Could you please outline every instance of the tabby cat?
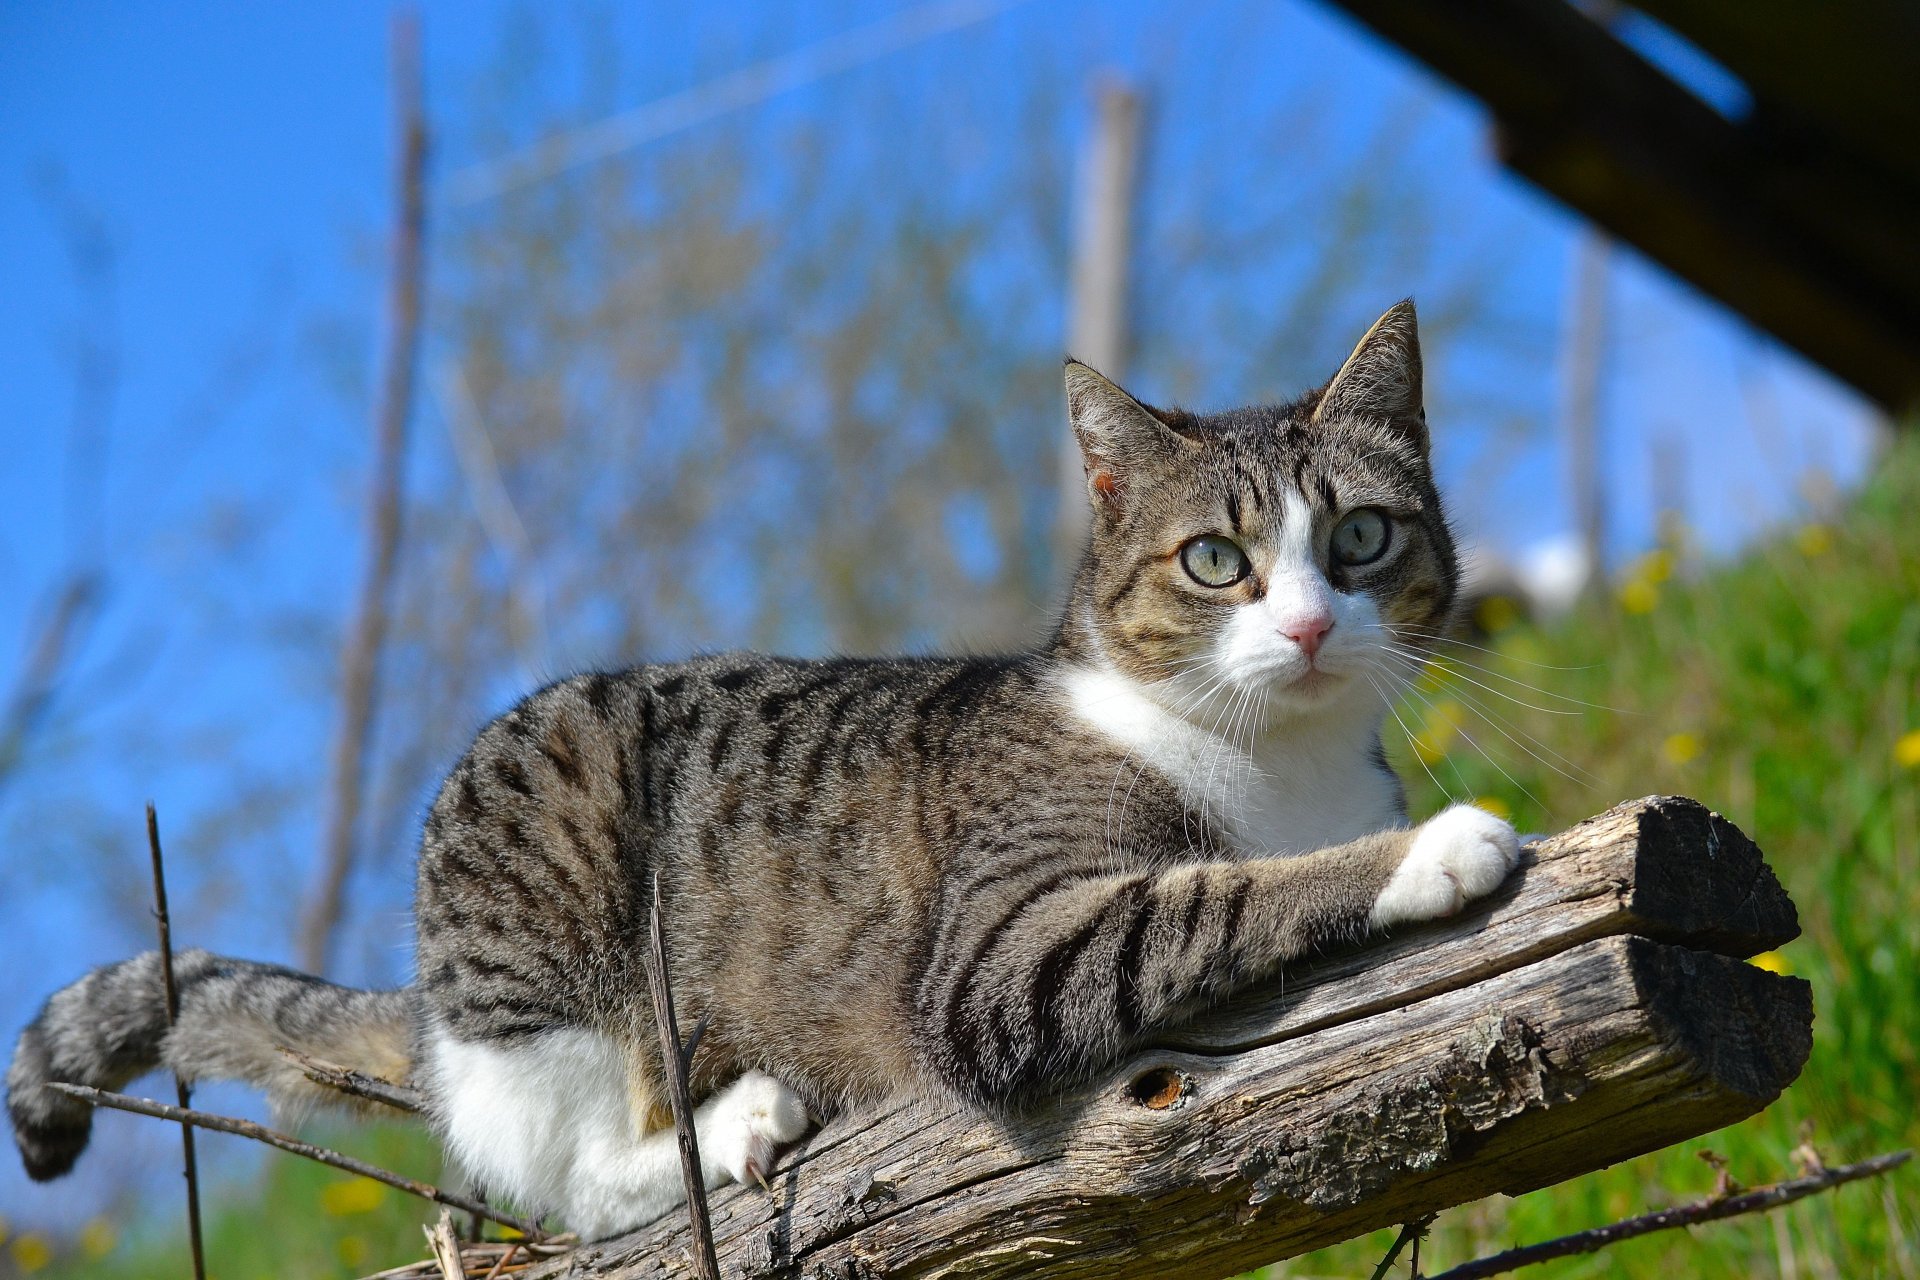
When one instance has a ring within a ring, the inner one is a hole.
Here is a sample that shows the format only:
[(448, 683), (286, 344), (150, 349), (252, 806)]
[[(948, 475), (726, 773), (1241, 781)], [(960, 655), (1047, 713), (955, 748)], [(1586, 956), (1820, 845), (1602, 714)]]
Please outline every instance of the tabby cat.
[(695, 1066), (696, 1124), (709, 1182), (758, 1178), (815, 1117), (894, 1094), (937, 1094), (988, 1107), (1012, 1104), (1106, 1066), (1143, 1038), (1308, 953), (1399, 923), (1444, 916), (1499, 885), (1517, 859), (1515, 832), (1485, 811), (1456, 806), (1411, 829), (1379, 735), (1398, 672), (1387, 645), (1419, 647), (1445, 626), (1457, 587), (1455, 555), (1431, 473), (1415, 312), (1404, 302), (1382, 316), (1327, 385), (1290, 404), (1205, 415), (1147, 407), (1080, 362), (1065, 365), (1069, 418), (1083, 451), (1093, 530), (1056, 630), (1043, 648), (1004, 657), (794, 660), (737, 653), (566, 679), (534, 694), (483, 730), (432, 804), (418, 860), (416, 983), (399, 991), (353, 991), (286, 969), (189, 951), (178, 957), (180, 1021), (167, 1032), (156, 954), (101, 968), (54, 995), (21, 1037), (7, 1079), (9, 1112), (27, 1171), (38, 1180), (64, 1175), (89, 1140), (90, 1109), (41, 1086), (52, 1079), (117, 1089), (152, 1068), (250, 1081), (291, 1103), (321, 1095), (277, 1045), (418, 1086), (449, 1152), (487, 1192), (600, 1237), (653, 1219), (683, 1196), (641, 955), (658, 875), (682, 1026), (713, 1015)]

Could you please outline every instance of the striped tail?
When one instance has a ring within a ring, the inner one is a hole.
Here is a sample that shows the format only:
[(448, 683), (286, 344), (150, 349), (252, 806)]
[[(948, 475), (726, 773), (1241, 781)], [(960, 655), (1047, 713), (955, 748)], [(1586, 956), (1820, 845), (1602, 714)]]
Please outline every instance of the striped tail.
[(389, 1080), (404, 1081), (408, 1074), (416, 998), (410, 990), (368, 991), (346, 988), (281, 967), (219, 957), (198, 949), (174, 956), (179, 1022), (169, 1033), (159, 952), (99, 968), (53, 995), (20, 1037), (6, 1078), (8, 1110), (26, 1171), (36, 1181), (56, 1179), (69, 1171), (89, 1141), (93, 1108), (42, 1086), (51, 1081), (118, 1090), (147, 1071), (166, 1066), (189, 1080), (235, 1079), (263, 1087), (280, 1106), (351, 1101), (311, 1081), (279, 1050), (284, 1047)]

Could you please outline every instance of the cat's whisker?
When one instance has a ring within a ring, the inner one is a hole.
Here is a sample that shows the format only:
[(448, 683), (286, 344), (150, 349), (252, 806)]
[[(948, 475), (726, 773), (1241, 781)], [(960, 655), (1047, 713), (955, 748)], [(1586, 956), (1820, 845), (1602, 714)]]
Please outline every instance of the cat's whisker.
[[(1441, 660), (1430, 655), (1419, 654), (1393, 645), (1382, 646), (1384, 651), (1402, 660), (1416, 665), (1423, 673), (1427, 666), (1431, 666), (1455, 678), (1476, 686), (1515, 704), (1543, 714), (1566, 716), (1577, 716), (1582, 713), (1575, 709), (1547, 707), (1531, 703), (1449, 667)], [(1593, 704), (1580, 704), (1587, 707)], [(1548, 691), (1536, 690), (1543, 693)]]
[(1604, 669), (1606, 664), (1601, 662), (1577, 665), (1549, 664), (1522, 658), (1510, 653), (1462, 640), (1444, 631), (1422, 628), (1416, 624), (1394, 623), (1386, 628), (1398, 636), (1417, 639), (1439, 645), (1469, 649), (1515, 663), (1544, 670), (1568, 672), (1578, 672)]
[[(1600, 780), (1575, 762), (1558, 752), (1517, 723), (1468, 690), (1454, 690), (1456, 694), (1478, 715), (1489, 722), (1506, 737), (1541, 764), (1568, 780), (1581, 785), (1599, 787)], [(1514, 738), (1508, 728), (1527, 740), (1523, 743)]]
[[(1591, 702), (1551, 690), (1494, 670), (1464, 657), (1419, 652), (1403, 645), (1388, 645), (1404, 656), (1415, 657), (1442, 670), (1468, 678), (1456, 669), (1464, 668), (1538, 695), (1585, 709), (1598, 710), (1621, 714), (1627, 714), (1620, 708)], [(1535, 706), (1535, 710), (1552, 710)], [(1565, 714), (1573, 712), (1555, 712)]]
[[(1536, 795), (1516, 778), (1461, 725), (1457, 721), (1448, 720), (1452, 732), (1456, 733), (1511, 784), (1543, 811), (1547, 808)], [(1415, 697), (1419, 698), (1432, 710), (1436, 710), (1431, 699), (1416, 687), (1412, 691)], [(1462, 775), (1462, 784), (1466, 785)], [(1459, 766), (1455, 765), (1456, 773)]]
[[(1443, 716), (1439, 708), (1430, 697), (1421, 690), (1416, 683), (1409, 683), (1405, 688), (1405, 692), (1418, 700), (1432, 718), (1443, 721), (1456, 728), (1449, 717)], [(1456, 780), (1471, 799), (1477, 791), (1469, 782), (1452, 753), (1441, 750), (1441, 758), (1453, 773)], [(1418, 758), (1420, 754), (1420, 740), (1416, 737), (1410, 744)], [(1449, 799), (1457, 804), (1461, 801), (1449, 791)], [(1430, 750), (1435, 748), (1429, 743)]]
[(1396, 699), (1380, 688), (1371, 672), (1363, 672), (1363, 676), (1379, 692), (1389, 711), (1407, 738), (1409, 750), (1436, 788), (1452, 803), (1455, 799), (1451, 791), (1445, 786), (1420, 754), (1415, 737), (1399, 713)]

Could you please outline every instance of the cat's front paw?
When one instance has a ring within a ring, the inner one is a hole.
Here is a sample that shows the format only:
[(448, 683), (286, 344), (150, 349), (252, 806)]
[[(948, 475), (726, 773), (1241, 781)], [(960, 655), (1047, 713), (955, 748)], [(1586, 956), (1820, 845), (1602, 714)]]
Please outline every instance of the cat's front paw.
[(805, 1106), (798, 1094), (776, 1079), (760, 1071), (748, 1071), (718, 1098), (708, 1128), (699, 1134), (702, 1144), (712, 1141), (711, 1156), (736, 1182), (765, 1184), (778, 1149), (804, 1135), (810, 1123)]
[(1401, 923), (1451, 916), (1470, 901), (1488, 894), (1500, 885), (1518, 861), (1519, 840), (1511, 824), (1471, 805), (1455, 805), (1426, 822), (1415, 833), (1407, 853), (1376, 900), (1370, 917), (1375, 928)]

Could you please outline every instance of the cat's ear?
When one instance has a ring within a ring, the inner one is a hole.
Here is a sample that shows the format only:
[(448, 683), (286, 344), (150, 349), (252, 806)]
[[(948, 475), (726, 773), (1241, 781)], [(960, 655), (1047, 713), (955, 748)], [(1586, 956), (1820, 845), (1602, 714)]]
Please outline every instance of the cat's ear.
[(1150, 410), (1104, 376), (1077, 360), (1067, 359), (1064, 375), (1070, 424), (1081, 449), (1090, 499), (1097, 510), (1117, 510), (1123, 503), (1127, 489), (1143, 469), (1175, 457), (1192, 445)]
[(1311, 418), (1314, 423), (1341, 416), (1385, 421), (1410, 436), (1424, 455), (1428, 450), (1428, 435), (1423, 404), (1423, 376), (1415, 307), (1410, 298), (1395, 305), (1374, 323), (1324, 390)]

